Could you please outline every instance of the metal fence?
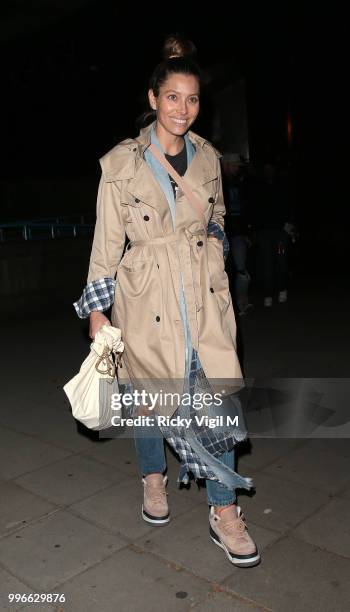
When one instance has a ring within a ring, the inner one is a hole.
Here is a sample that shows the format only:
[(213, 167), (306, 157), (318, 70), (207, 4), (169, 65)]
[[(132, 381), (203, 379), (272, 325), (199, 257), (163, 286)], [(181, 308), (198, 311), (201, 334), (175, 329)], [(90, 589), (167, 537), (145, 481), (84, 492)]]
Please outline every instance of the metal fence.
[(91, 215), (73, 215), (68, 217), (54, 217), (31, 220), (24, 220), (8, 223), (4, 223), (0, 224), (0, 242), (20, 241), (45, 240), (73, 237), (79, 237), (88, 236), (93, 233), (95, 218)]

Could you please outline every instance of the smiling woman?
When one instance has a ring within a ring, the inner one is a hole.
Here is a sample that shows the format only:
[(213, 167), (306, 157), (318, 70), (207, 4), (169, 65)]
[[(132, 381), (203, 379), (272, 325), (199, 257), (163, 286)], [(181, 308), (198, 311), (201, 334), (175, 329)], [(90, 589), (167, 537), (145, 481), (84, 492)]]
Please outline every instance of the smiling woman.
[(183, 147), (183, 136), (194, 122), (199, 112), (199, 82), (195, 75), (177, 74), (172, 74), (168, 78), (157, 90), (150, 89), (148, 94), (151, 107), (157, 114), (157, 125), (158, 137), (163, 146), (164, 152), (170, 155), (176, 155)]
[[(200, 103), (200, 69), (189, 53), (193, 48), (193, 44), (172, 36), (165, 44), (165, 59), (156, 67), (150, 80), (148, 94), (153, 122), (142, 130), (138, 136), (121, 142), (100, 160), (102, 171), (97, 204), (97, 218), (88, 276), (88, 284), (75, 306), (80, 317), (90, 316), (90, 334), (92, 339), (103, 324), (110, 324), (103, 312), (112, 305), (112, 323), (121, 329), (125, 349), (118, 372), (119, 379), (138, 389), (145, 379), (156, 386), (170, 381), (179, 386), (182, 398), (179, 406), (166, 407), (168, 416), (191, 417), (190, 408), (182, 402), (185, 395), (194, 396), (196, 390), (210, 389), (225, 378), (236, 391), (241, 385), (242, 375), (236, 352), (236, 325), (225, 267), (223, 250), (225, 205), (223, 200), (219, 154), (210, 143), (190, 130), (198, 115)], [(247, 531), (236, 503), (236, 487), (252, 487), (251, 479), (242, 477), (234, 471), (234, 445), (246, 436), (244, 428), (219, 433), (203, 429), (199, 435), (195, 428), (167, 427), (160, 424), (158, 428), (182, 459), (179, 481), (187, 482), (189, 470), (197, 478), (205, 478), (210, 512), (210, 535), (215, 544), (223, 549), (231, 563), (244, 567), (255, 565), (261, 560), (257, 548)], [(144, 488), (142, 518), (149, 523), (160, 525), (170, 521), (165, 489), (167, 479), (163, 437), (150, 428), (148, 435), (134, 437)], [(129, 238), (129, 246), (124, 253), (125, 236)], [(157, 405), (154, 412), (161, 416), (162, 408)], [(231, 404), (240, 405), (236, 396)]]

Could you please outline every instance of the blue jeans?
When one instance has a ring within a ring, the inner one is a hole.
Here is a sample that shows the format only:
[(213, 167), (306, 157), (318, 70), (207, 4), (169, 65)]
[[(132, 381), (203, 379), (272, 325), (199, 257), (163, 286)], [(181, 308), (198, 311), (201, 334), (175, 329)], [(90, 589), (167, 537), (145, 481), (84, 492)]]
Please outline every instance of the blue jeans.
[(242, 235), (237, 235), (230, 238), (230, 245), (232, 256), (234, 263), (236, 271), (244, 272), (246, 269), (247, 253), (248, 247), (247, 240), (246, 236)]
[[(143, 476), (152, 473), (163, 473), (166, 469), (166, 463), (164, 445), (164, 438), (161, 436), (153, 438), (143, 437), (135, 437), (135, 444), (140, 470)], [(215, 481), (207, 479), (206, 485), (208, 504), (218, 506), (222, 506), (229, 505), (235, 502), (236, 496), (234, 491), (229, 491), (226, 487)], [(230, 451), (222, 454), (219, 458), (220, 461), (232, 469), (234, 469), (234, 451)]]
[(230, 238), (230, 247), (235, 269), (235, 297), (239, 311), (244, 310), (249, 302), (248, 295), (248, 291), (250, 283), (250, 276), (246, 269), (248, 245), (246, 235), (237, 235)]
[(285, 231), (277, 229), (262, 229), (257, 231), (256, 239), (257, 247), (257, 254), (259, 258), (264, 292), (265, 297), (272, 296), (275, 290), (282, 291), (287, 289), (288, 273), (288, 264), (287, 259), (288, 243), (289, 237)]

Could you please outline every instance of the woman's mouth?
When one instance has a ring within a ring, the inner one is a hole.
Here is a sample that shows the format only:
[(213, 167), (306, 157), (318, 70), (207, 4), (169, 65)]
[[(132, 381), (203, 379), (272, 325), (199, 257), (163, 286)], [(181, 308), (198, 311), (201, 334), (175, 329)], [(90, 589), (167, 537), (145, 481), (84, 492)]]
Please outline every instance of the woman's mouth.
[(181, 125), (185, 125), (187, 122), (188, 121), (184, 119), (180, 119), (172, 118), (172, 119), (176, 124)]

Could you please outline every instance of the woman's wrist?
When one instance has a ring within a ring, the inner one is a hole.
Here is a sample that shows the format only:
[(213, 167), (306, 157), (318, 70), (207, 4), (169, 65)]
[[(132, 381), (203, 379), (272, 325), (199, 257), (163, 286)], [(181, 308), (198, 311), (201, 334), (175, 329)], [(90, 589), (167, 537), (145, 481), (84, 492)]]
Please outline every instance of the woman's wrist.
[(91, 319), (97, 319), (101, 317), (101, 316), (105, 318), (106, 318), (105, 314), (101, 311), (97, 310), (95, 311), (91, 311), (89, 316), (90, 316)]

